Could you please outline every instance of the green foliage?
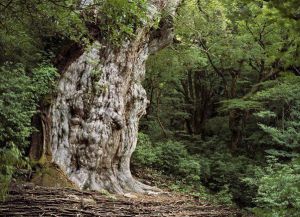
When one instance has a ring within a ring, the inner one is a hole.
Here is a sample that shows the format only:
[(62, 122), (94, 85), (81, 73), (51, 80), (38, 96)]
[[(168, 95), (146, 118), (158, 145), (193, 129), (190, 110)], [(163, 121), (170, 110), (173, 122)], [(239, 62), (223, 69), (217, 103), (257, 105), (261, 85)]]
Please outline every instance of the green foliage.
[(44, 63), (39, 65), (33, 69), (30, 76), (32, 81), (32, 85), (34, 86), (34, 95), (36, 99), (41, 99), (47, 95), (55, 92), (55, 86), (59, 75), (56, 68), (51, 65)]
[[(298, 155), (299, 141), (299, 108), (300, 103), (299, 86), (300, 81), (299, 77), (289, 73), (287, 73), (277, 79), (277, 80), (261, 83), (261, 90), (250, 96), (240, 99), (229, 100), (223, 103), (223, 108), (230, 110), (239, 110), (245, 112), (251, 112), (247, 114), (252, 115), (256, 118), (255, 123), (259, 128), (255, 133), (264, 139), (259, 142), (265, 145), (264, 149), (267, 153), (283, 157), (294, 157)], [(253, 143), (257, 143), (259, 139), (252, 134), (248, 141), (252, 141)]]
[(244, 156), (239, 156), (237, 157), (225, 151), (214, 152), (208, 157), (204, 155), (200, 158), (201, 166), (201, 180), (203, 185), (207, 187), (214, 192), (220, 192), (216, 194), (221, 194), (227, 192), (233, 201), (238, 202), (238, 204), (245, 206), (253, 206), (252, 198), (254, 198), (256, 190), (254, 186), (249, 185), (243, 182), (243, 178), (250, 177), (254, 174), (255, 170), (255, 166), (257, 163), (252, 161)]
[(169, 142), (162, 143), (158, 143), (157, 146), (161, 148), (162, 154), (160, 158), (160, 167), (158, 168), (162, 168), (166, 173), (178, 175), (178, 176), (183, 177), (188, 180), (195, 181), (199, 180), (200, 179), (199, 174), (200, 170), (200, 166), (195, 157), (193, 157), (189, 155), (186, 149), (181, 143), (173, 141), (167, 141)]
[[(7, 0), (2, 0), (0, 6), (0, 17), (1, 21), (0, 36), (1, 53), (0, 56), (0, 63), (8, 61), (25, 64), (34, 64), (40, 61), (45, 56), (52, 55), (44, 51), (49, 51), (49, 46), (57, 47), (61, 40), (69, 39), (78, 41), (86, 34), (86, 30), (80, 17), (80, 12), (75, 7), (74, 1), (66, 1), (62, 0), (48, 1), (30, 0), (26, 1), (18, 0), (13, 1)], [(53, 43), (48, 44), (53, 40)]]
[(20, 147), (25, 147), (28, 143), (27, 139), (32, 129), (30, 122), (32, 117), (35, 112), (35, 107), (34, 86), (32, 86), (31, 79), (26, 75), (23, 66), (17, 66), (13, 68), (6, 66), (0, 68), (1, 72), (0, 83), (0, 90), (1, 94), (0, 99), (0, 117), (1, 121), (0, 126), (0, 141), (1, 147), (6, 147), (11, 143), (16, 145)]
[(159, 158), (161, 155), (161, 150), (158, 148), (153, 146), (153, 145), (148, 135), (141, 133), (139, 133), (138, 138), (138, 142), (137, 147), (134, 153), (132, 158), (133, 164), (135, 164), (138, 166), (151, 167), (155, 168), (160, 160)]
[(249, 100), (239, 99), (232, 99), (230, 100), (222, 101), (223, 105), (220, 110), (220, 111), (224, 112), (225, 111), (230, 111), (234, 110), (234, 111), (238, 110), (245, 111), (253, 111), (261, 109), (262, 107), (261, 103), (259, 102)]
[(258, 92), (251, 97), (254, 100), (263, 102), (266, 104), (269, 102), (276, 104), (280, 102), (289, 104), (290, 103), (295, 103), (292, 101), (299, 100), (299, 96), (298, 92), (300, 88), (299, 86), (300, 78), (291, 73), (283, 73), (282, 76), (277, 79), (278, 80), (270, 81), (261, 84), (262, 86), (262, 90)]
[[(132, 162), (133, 166), (143, 168), (147, 167), (161, 171), (165, 174), (176, 179), (173, 184), (169, 187), (173, 190), (191, 194), (196, 197), (200, 197), (215, 203), (222, 204), (232, 205), (232, 201), (237, 197), (245, 193), (250, 193), (250, 189), (246, 189), (242, 192), (239, 191), (242, 185), (243, 188), (248, 187), (239, 179), (242, 177), (246, 177), (247, 172), (249, 168), (245, 168), (244, 166), (246, 159), (242, 158), (233, 158), (230, 154), (226, 155), (219, 154), (210, 159), (203, 157), (191, 155), (181, 143), (172, 141), (152, 143), (147, 134), (139, 133), (138, 145), (133, 155)], [(208, 189), (204, 188), (202, 184), (206, 185)]]
[(225, 185), (222, 190), (212, 196), (215, 196), (211, 199), (217, 203), (227, 205), (231, 205), (233, 204), (233, 200), (234, 198), (228, 185)]
[(292, 162), (288, 164), (284, 164), (278, 163), (274, 157), (270, 157), (268, 166), (264, 168), (257, 168), (255, 178), (251, 177), (244, 180), (253, 185), (258, 186), (258, 192), (255, 201), (258, 207), (253, 210), (259, 216), (273, 217), (274, 216), (299, 216), (300, 212), (300, 167), (299, 160), (296, 159)]
[[(100, 23), (98, 24), (100, 29), (102, 32), (104, 38), (103, 39), (108, 41), (118, 46), (120, 42), (125, 39), (129, 39), (135, 36), (136, 30), (143, 25), (148, 22), (147, 11), (147, 4), (146, 0), (129, 1), (127, 0), (108, 0), (106, 1), (98, 1), (101, 5), (100, 9), (97, 13), (98, 18), (99, 16)], [(86, 18), (90, 22), (90, 18)]]
[(16, 165), (20, 162), (21, 154), (19, 150), (16, 146), (12, 145), (10, 147), (2, 148), (0, 148), (0, 201), (2, 201), (6, 198), (9, 185), (10, 181), (15, 170)]
[(56, 71), (53, 67), (46, 65), (42, 65), (32, 71), (32, 77), (28, 76), (23, 66), (21, 65), (8, 65), (0, 67), (0, 93), (1, 91), (0, 100), (0, 141), (1, 147), (6, 147), (10, 144), (14, 144), (22, 150), (28, 143), (28, 138), (33, 129), (31, 126), (31, 118), (36, 112), (36, 104), (39, 99), (47, 94), (53, 88)]
[(0, 196), (2, 200), (4, 200), (8, 186), (17, 165), (23, 161), (21, 158), (29, 143), (29, 139), (28, 138), (34, 129), (31, 125), (31, 119), (37, 111), (37, 102), (52, 90), (54, 86), (57, 74), (56, 69), (49, 65), (44, 64), (34, 68), (31, 73), (27, 73), (23, 66), (19, 64), (20, 65), (7, 65), (0, 67), (0, 93), (0, 145), (0, 190), (1, 188)]
[(172, 175), (179, 177), (183, 180), (188, 182), (192, 182), (199, 181), (200, 165), (194, 156), (189, 155), (185, 147), (181, 143), (173, 141), (162, 142), (153, 144), (147, 135), (140, 133), (139, 136), (137, 148), (133, 155), (133, 165), (140, 166), (138, 167), (144, 166), (156, 169), (162, 170), (165, 174)]
[[(215, 194), (224, 194), (224, 202), (232, 200), (242, 206), (257, 206), (258, 190), (267, 187), (262, 183), (254, 185), (244, 182), (244, 178), (253, 177), (258, 168), (263, 168), (268, 155), (278, 156), (283, 165), (288, 167), (290, 160), (299, 155), (299, 111), (300, 107), (299, 50), (298, 2), (293, 0), (282, 3), (276, 0), (265, 1), (259, 0), (230, 1), (226, 0), (187, 0), (182, 3), (175, 21), (175, 43), (148, 59), (145, 86), (151, 102), (146, 117), (142, 122), (141, 131), (150, 135), (154, 142), (153, 148), (162, 140), (178, 141), (186, 146), (187, 154), (182, 153), (174, 143), (170, 144), (164, 142), (167, 155), (162, 157), (166, 163), (162, 164), (159, 168), (172, 171), (180, 169), (171, 166), (167, 162), (177, 162), (192, 153), (200, 163), (200, 182)], [(280, 180), (272, 179), (273, 185), (279, 184)], [(193, 165), (184, 161), (181, 165)], [(157, 149), (159, 153), (165, 148)], [(178, 155), (170, 154), (175, 151)]]
[(289, 19), (299, 20), (300, 18), (300, 6), (299, 1), (295, 0), (290, 0), (282, 2), (283, 1), (277, 0), (271, 0), (270, 3), (270, 7), (274, 7), (278, 9), (284, 17), (291, 18)]
[[(99, 40), (104, 40), (116, 45), (120, 45), (121, 40), (125, 40), (134, 37), (137, 29), (148, 22), (146, 0), (129, 1), (125, 0), (96, 0), (87, 5), (73, 0), (56, 0), (52, 1), (28, 0), (24, 2), (23, 0), (3, 0), (0, 5), (0, 64), (8, 61), (16, 63), (28, 64), (33, 65), (41, 61), (45, 58), (52, 58), (66, 43), (75, 42), (81, 45), (87, 45), (96, 38)], [(94, 30), (91, 29), (96, 29), (96, 36)]]

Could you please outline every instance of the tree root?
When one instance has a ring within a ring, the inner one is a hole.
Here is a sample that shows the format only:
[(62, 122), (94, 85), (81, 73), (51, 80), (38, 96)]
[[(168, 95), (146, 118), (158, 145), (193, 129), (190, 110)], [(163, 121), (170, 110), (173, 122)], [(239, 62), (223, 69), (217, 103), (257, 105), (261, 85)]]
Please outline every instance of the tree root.
[(166, 216), (190, 216), (217, 217), (242, 216), (234, 210), (221, 206), (213, 206), (208, 204), (183, 197), (169, 196), (142, 196), (142, 198), (129, 199), (119, 196), (113, 197), (102, 195), (98, 192), (92, 191), (83, 191), (67, 188), (48, 188), (31, 185), (25, 185), (13, 186), (10, 191), (10, 195), (7, 201), (0, 203), (0, 216), (86, 216), (108, 216), (112, 217), (117, 216), (143, 216), (147, 217)]

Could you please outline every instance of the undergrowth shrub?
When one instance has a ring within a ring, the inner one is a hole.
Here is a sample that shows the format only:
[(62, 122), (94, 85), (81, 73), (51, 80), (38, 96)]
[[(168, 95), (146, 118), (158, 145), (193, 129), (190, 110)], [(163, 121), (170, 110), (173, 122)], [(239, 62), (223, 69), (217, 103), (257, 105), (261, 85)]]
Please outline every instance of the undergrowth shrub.
[(10, 181), (15, 170), (16, 165), (20, 162), (21, 156), (21, 154), (19, 150), (16, 146), (12, 145), (10, 146), (12, 147), (0, 148), (0, 201), (4, 201), (6, 197)]
[(57, 75), (56, 69), (50, 65), (44, 64), (39, 65), (30, 70), (26, 69), (22, 64), (7, 64), (0, 67), (0, 131), (0, 200), (5, 198), (7, 189), (16, 167), (24, 159), (23, 157), (29, 145), (29, 137), (34, 129), (31, 125), (31, 120), (34, 114), (38, 113), (38, 102), (50, 92), (54, 90), (55, 79)]
[(204, 185), (214, 192), (220, 192), (226, 190), (231, 196), (233, 200), (242, 206), (253, 206), (253, 199), (256, 195), (256, 187), (244, 182), (242, 178), (251, 177), (255, 172), (255, 162), (253, 162), (249, 159), (243, 156), (232, 156), (229, 152), (223, 151), (225, 152), (216, 152), (208, 157), (202, 156), (200, 160), (201, 162), (201, 180)]
[(269, 163), (267, 167), (263, 168), (257, 168), (255, 177), (250, 177), (244, 180), (246, 182), (258, 187), (257, 196), (255, 199), (255, 202), (257, 207), (253, 209), (254, 213), (258, 216), (267, 217), (293, 217), (300, 216), (300, 159), (298, 159), (286, 164), (278, 163), (274, 157), (269, 159)]
[[(164, 142), (153, 143), (147, 134), (139, 133), (137, 148), (133, 154), (132, 161), (133, 167), (138, 167), (143, 168), (147, 167), (161, 171), (165, 174), (175, 178), (174, 183), (169, 187), (173, 190), (191, 194), (197, 197), (211, 201), (220, 204), (228, 204), (232, 205), (232, 200), (237, 196), (233, 194), (238, 191), (239, 185), (244, 184), (239, 178), (240, 175), (248, 169), (241, 164), (237, 164), (235, 167), (235, 163), (242, 163), (242, 159), (236, 159), (232, 160), (232, 156), (228, 155), (224, 156), (220, 153), (213, 157), (209, 158), (202, 156), (193, 155), (189, 153), (185, 145), (179, 142), (171, 140)], [(206, 185), (207, 189), (202, 185)]]
[(145, 167), (154, 168), (158, 166), (160, 159), (159, 159), (161, 155), (161, 149), (153, 145), (148, 135), (139, 132), (138, 137), (138, 141), (136, 149), (132, 157), (132, 163), (134, 166), (141, 167)]
[(139, 167), (148, 167), (160, 170), (162, 170), (165, 174), (174, 176), (179, 177), (187, 182), (194, 182), (200, 180), (199, 173), (200, 175), (200, 165), (196, 157), (190, 155), (185, 147), (182, 143), (171, 141), (156, 143), (152, 143), (148, 136), (140, 132), (137, 146), (136, 150), (133, 155), (132, 162), (133, 165)]

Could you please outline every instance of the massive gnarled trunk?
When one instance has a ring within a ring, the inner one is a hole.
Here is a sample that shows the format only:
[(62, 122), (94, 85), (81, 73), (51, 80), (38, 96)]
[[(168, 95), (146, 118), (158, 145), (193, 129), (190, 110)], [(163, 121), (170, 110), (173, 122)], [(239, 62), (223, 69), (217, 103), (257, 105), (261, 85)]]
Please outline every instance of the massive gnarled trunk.
[[(50, 157), (66, 174), (70, 180), (83, 189), (99, 190), (104, 189), (117, 193), (134, 192), (144, 192), (152, 189), (136, 180), (132, 177), (130, 170), (130, 158), (136, 146), (139, 120), (145, 112), (147, 102), (146, 93), (141, 84), (145, 71), (145, 62), (149, 54), (168, 44), (172, 38), (172, 32), (170, 23), (162, 20), (159, 29), (155, 30), (146, 25), (137, 31), (137, 36), (129, 41), (124, 41), (120, 48), (115, 48), (109, 44), (105, 44), (94, 41), (91, 48), (73, 55), (72, 59), (63, 70), (58, 85), (58, 92), (46, 116), (44, 125), (49, 126), (44, 135), (50, 135), (49, 139), (43, 141), (51, 144)], [(172, 8), (173, 14), (180, 0), (151, 0), (149, 4), (149, 16), (153, 18), (166, 7)]]

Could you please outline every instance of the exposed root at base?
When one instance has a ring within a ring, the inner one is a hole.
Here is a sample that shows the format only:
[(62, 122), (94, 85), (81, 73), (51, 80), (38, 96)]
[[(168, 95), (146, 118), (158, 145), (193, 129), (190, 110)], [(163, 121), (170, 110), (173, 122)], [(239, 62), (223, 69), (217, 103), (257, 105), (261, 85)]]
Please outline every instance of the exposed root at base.
[(10, 192), (10, 196), (6, 202), (0, 204), (0, 216), (88, 216), (108, 216), (112, 217), (119, 216), (126, 216), (130, 217), (139, 216), (151, 217), (162, 216), (179, 216), (226, 217), (242, 216), (240, 213), (227, 207), (212, 205), (202, 202), (196, 201), (191, 198), (174, 195), (164, 195), (154, 196), (138, 195), (134, 198), (126, 198), (119, 196), (102, 195), (98, 192), (82, 191), (66, 188), (47, 188), (30, 185), (24, 185), (14, 186)]

